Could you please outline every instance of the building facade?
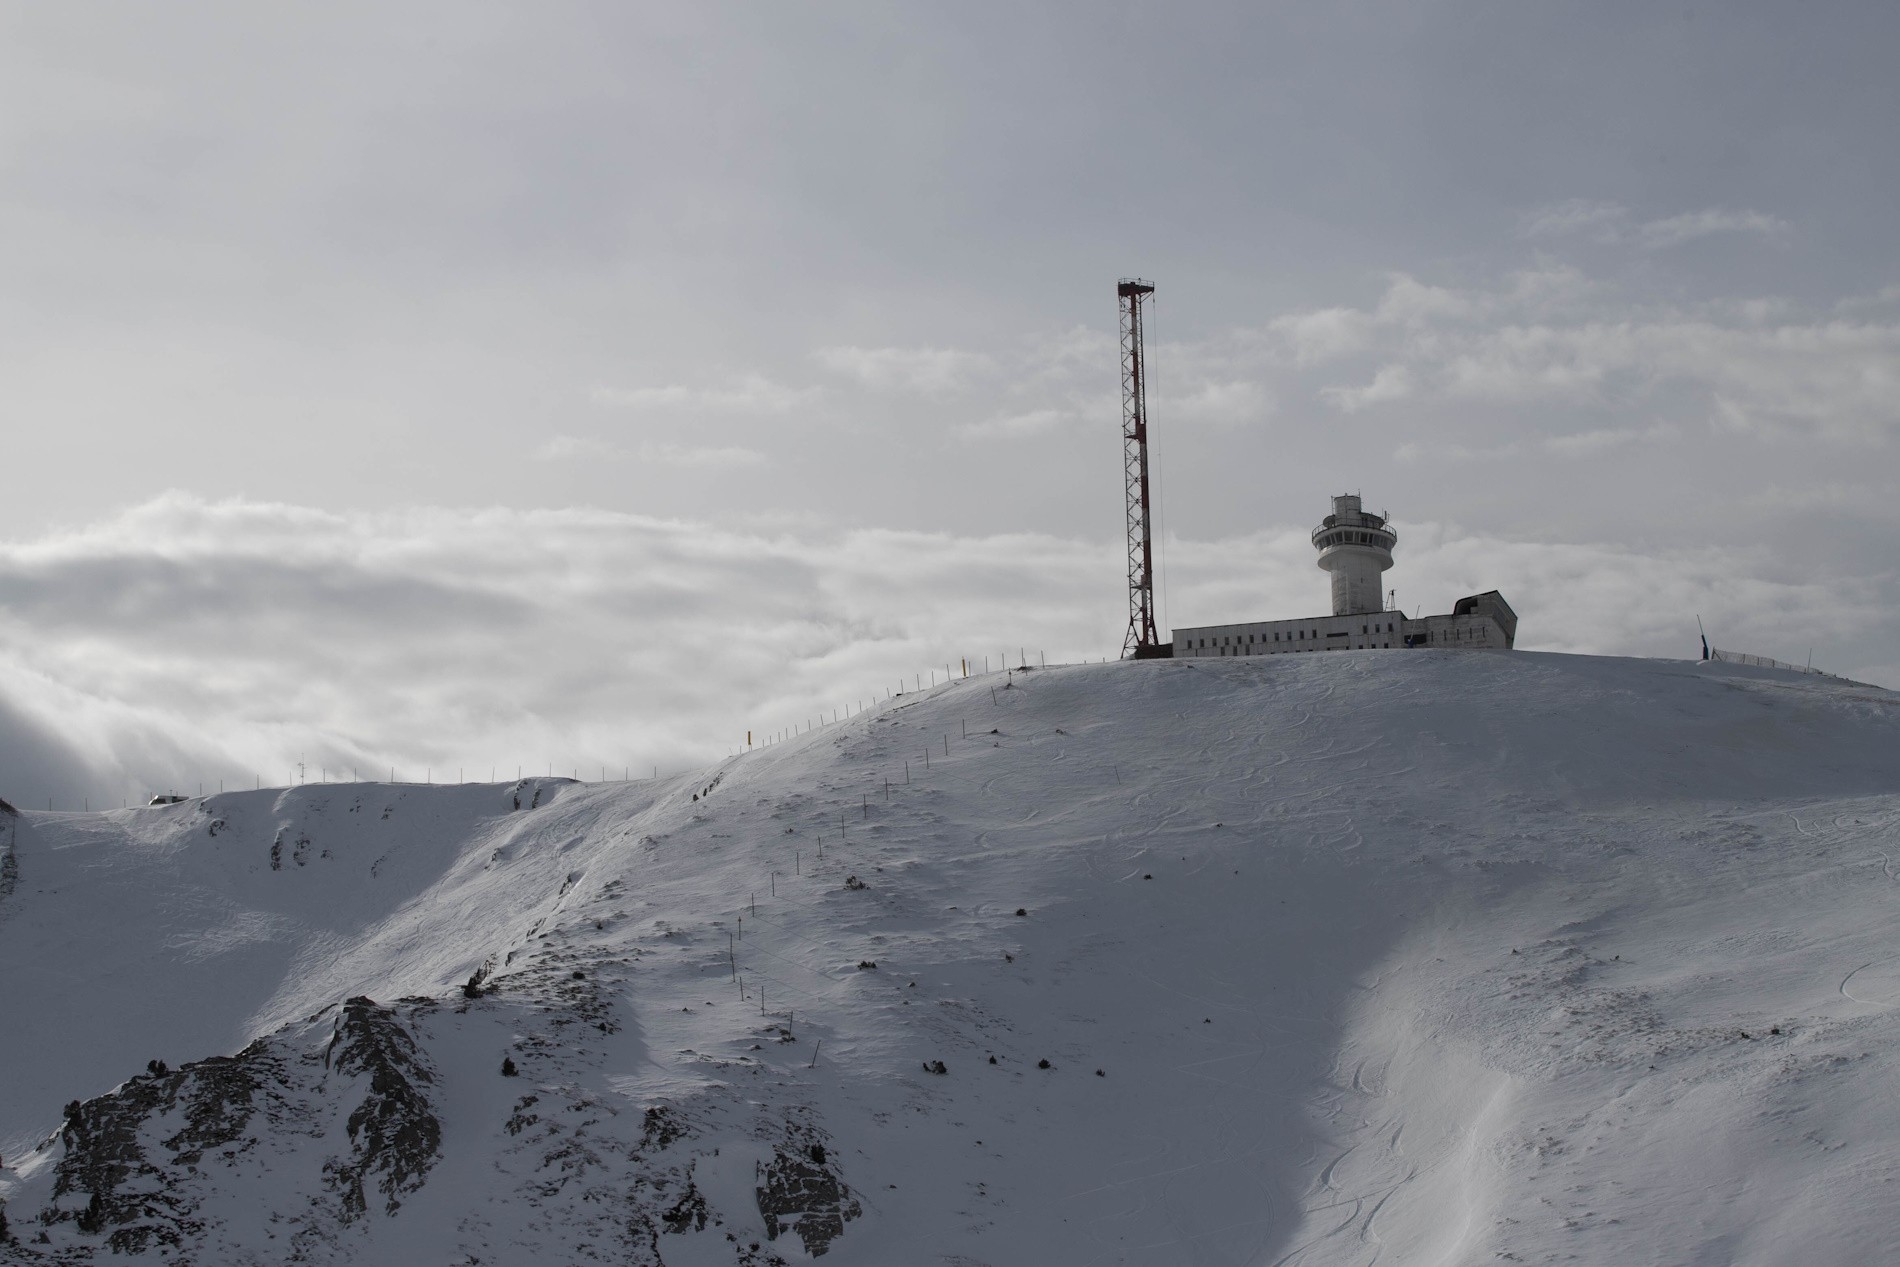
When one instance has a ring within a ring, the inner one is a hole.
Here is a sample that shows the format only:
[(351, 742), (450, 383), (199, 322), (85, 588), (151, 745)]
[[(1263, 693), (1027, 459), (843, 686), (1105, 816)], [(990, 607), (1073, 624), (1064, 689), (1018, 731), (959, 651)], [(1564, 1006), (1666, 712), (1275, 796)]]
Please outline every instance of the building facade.
[(1359, 495), (1345, 495), (1333, 498), (1334, 511), (1311, 534), (1319, 554), (1318, 566), (1330, 573), (1334, 612), (1328, 616), (1175, 629), (1171, 653), (1176, 657), (1277, 655), (1339, 650), (1422, 648), (1465, 649), (1512, 649), (1518, 618), (1497, 590), (1460, 599), (1449, 614), (1410, 618), (1386, 607), (1381, 590), (1384, 572), (1390, 568), (1397, 534), (1385, 517), (1364, 512)]

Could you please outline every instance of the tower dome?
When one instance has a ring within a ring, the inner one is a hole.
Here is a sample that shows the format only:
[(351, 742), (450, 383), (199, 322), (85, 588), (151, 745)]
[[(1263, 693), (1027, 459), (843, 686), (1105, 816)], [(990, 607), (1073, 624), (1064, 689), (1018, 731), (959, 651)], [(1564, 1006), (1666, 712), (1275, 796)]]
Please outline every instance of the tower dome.
[(1334, 496), (1333, 510), (1312, 533), (1312, 542), (1319, 553), (1317, 565), (1330, 573), (1334, 616), (1384, 611), (1382, 573), (1393, 566), (1392, 550), (1397, 536), (1384, 517), (1363, 511), (1359, 494)]

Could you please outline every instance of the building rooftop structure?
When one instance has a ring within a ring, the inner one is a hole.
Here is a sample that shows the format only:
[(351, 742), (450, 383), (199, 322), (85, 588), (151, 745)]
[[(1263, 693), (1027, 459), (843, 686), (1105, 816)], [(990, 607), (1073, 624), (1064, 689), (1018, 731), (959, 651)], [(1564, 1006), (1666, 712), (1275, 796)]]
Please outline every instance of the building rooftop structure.
[(1331, 575), (1332, 615), (1175, 629), (1171, 651), (1175, 657), (1265, 655), (1334, 650), (1428, 648), (1508, 650), (1514, 647), (1517, 615), (1496, 589), (1459, 599), (1449, 614), (1412, 618), (1387, 607), (1382, 574), (1391, 568), (1398, 535), (1386, 516), (1366, 512), (1357, 493), (1334, 496), (1331, 511), (1311, 533), (1319, 567)]

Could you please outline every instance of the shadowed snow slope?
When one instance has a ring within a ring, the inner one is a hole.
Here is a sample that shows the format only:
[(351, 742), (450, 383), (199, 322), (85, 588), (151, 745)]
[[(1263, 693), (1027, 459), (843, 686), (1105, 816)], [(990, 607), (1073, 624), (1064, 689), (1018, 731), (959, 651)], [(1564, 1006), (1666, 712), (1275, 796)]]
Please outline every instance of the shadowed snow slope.
[(77, 1262), (118, 1253), (210, 1263), (602, 1260), (654, 1264), (983, 1264), (1872, 1263), (1899, 1238), (1900, 1102), (1892, 1095), (1900, 979), (1900, 694), (1739, 667), (1515, 653), (1365, 653), (1067, 667), (956, 682), (670, 783), (457, 786), (317, 785), (101, 814), (0, 817), (11, 891), (0, 898), (0, 1191), (11, 1232), (0, 1262)]

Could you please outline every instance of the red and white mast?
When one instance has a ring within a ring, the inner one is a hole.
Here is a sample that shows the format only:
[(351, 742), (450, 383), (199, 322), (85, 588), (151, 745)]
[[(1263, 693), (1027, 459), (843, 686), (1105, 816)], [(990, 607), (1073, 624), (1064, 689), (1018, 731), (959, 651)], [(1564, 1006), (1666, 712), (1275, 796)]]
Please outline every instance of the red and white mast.
[(1129, 589), (1129, 619), (1122, 658), (1148, 658), (1163, 654), (1156, 627), (1153, 588), (1152, 510), (1147, 442), (1146, 377), (1141, 308), (1156, 287), (1139, 278), (1124, 278), (1117, 283), (1120, 308), (1124, 459)]

